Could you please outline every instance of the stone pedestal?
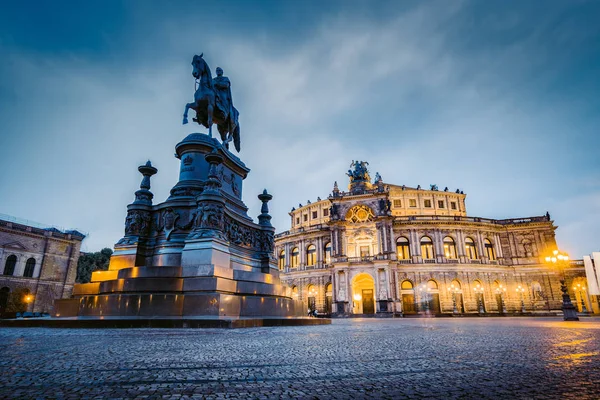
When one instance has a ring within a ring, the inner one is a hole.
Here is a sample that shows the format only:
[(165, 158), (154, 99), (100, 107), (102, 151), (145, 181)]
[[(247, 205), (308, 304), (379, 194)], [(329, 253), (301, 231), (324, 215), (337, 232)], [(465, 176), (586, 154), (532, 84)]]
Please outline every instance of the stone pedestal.
[(191, 134), (176, 146), (176, 157), (181, 160), (179, 181), (173, 188), (167, 201), (153, 206), (149, 178), (158, 171), (149, 162), (140, 168), (143, 178), (134, 202), (128, 206), (125, 235), (116, 245), (108, 271), (93, 272), (91, 283), (75, 285), (72, 298), (58, 303), (56, 316), (92, 319), (145, 318), (287, 318), (304, 316), (304, 305), (292, 299), (288, 289), (282, 286), (273, 255), (274, 229), (270, 222), (267, 203), (272, 197), (265, 191), (258, 197), (263, 203), (258, 225), (253, 222), (241, 197), (242, 183), (249, 171), (242, 161), (227, 150), (215, 140), (203, 134)]

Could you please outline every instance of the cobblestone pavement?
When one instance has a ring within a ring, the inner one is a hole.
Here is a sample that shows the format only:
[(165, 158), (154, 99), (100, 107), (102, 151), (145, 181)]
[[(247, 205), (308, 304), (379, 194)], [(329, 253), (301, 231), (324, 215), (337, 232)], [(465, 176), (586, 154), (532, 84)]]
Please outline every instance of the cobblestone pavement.
[(322, 326), (263, 328), (232, 330), (152, 329), (76, 330), (37, 328), (24, 329), (0, 328), (0, 398), (75, 398), (253, 398), (257, 399), (286, 398), (324, 399), (335, 398), (439, 398), (443, 399), (472, 398), (600, 399), (600, 319), (586, 318), (580, 322), (565, 322), (555, 319), (507, 318), (441, 318), (437, 319), (358, 319), (334, 320), (332, 325)]

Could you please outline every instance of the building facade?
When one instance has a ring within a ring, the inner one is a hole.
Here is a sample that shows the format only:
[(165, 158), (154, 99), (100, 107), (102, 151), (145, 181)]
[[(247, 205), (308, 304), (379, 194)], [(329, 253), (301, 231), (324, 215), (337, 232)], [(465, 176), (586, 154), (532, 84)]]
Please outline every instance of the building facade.
[(347, 191), (340, 191), (336, 182), (331, 194), (326, 200), (318, 199), (291, 211), (291, 229), (275, 236), (275, 253), (283, 280), (291, 289), (293, 296), (305, 302), (307, 309), (334, 315), (365, 314), (442, 314), (547, 312), (561, 309), (562, 302), (560, 279), (564, 272), (573, 301), (581, 309), (598, 311), (597, 300), (573, 289), (578, 282), (586, 282), (582, 261), (565, 261), (559, 270), (546, 264), (545, 257), (557, 248), (554, 225), (549, 215), (499, 220), (468, 216), (463, 191), (439, 190), (435, 184), (428, 190), (384, 183), (378, 173), (372, 184), (366, 163), (356, 161), (347, 174), (350, 179)]
[(11, 297), (17, 295), (27, 297), (27, 311), (36, 312), (51, 312), (53, 308), (53, 303), (55, 299), (70, 297), (76, 277), (81, 244), (86, 235), (76, 231), (62, 231), (52, 227), (44, 227), (26, 222), (21, 222), (11, 217), (0, 217), (0, 313), (4, 312), (9, 304)]

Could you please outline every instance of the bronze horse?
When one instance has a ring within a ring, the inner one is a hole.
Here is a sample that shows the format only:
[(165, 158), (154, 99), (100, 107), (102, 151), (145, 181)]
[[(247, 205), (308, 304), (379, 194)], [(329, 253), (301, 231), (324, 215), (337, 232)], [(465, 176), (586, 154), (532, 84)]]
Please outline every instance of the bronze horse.
[(215, 89), (211, 72), (202, 54), (193, 56), (192, 64), (193, 68), (192, 75), (200, 82), (194, 96), (194, 102), (186, 104), (183, 119), (183, 124), (188, 124), (188, 111), (190, 108), (196, 111), (196, 116), (193, 120), (209, 129), (209, 136), (212, 137), (212, 124), (216, 123), (224, 146), (228, 149), (229, 143), (233, 140), (236, 150), (240, 152), (240, 128), (237, 119), (237, 111), (232, 105), (225, 114), (216, 108), (216, 100), (218, 93)]

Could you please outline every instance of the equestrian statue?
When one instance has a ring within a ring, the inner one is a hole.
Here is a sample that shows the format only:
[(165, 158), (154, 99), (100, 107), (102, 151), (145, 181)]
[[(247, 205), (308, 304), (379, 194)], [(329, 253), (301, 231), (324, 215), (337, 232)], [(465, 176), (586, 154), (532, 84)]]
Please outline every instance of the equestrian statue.
[(183, 119), (183, 124), (188, 124), (188, 111), (190, 108), (196, 111), (196, 116), (193, 120), (209, 129), (209, 136), (212, 137), (212, 124), (216, 124), (224, 146), (228, 149), (230, 141), (233, 141), (236, 151), (240, 152), (240, 128), (238, 120), (239, 113), (237, 109), (233, 106), (231, 92), (231, 84), (228, 78), (224, 76), (221, 68), (216, 69), (217, 76), (213, 79), (208, 65), (203, 58), (203, 52), (200, 56), (196, 55), (193, 57), (192, 64), (193, 67), (192, 74), (198, 84), (197, 88), (194, 95), (194, 102), (186, 104)]

